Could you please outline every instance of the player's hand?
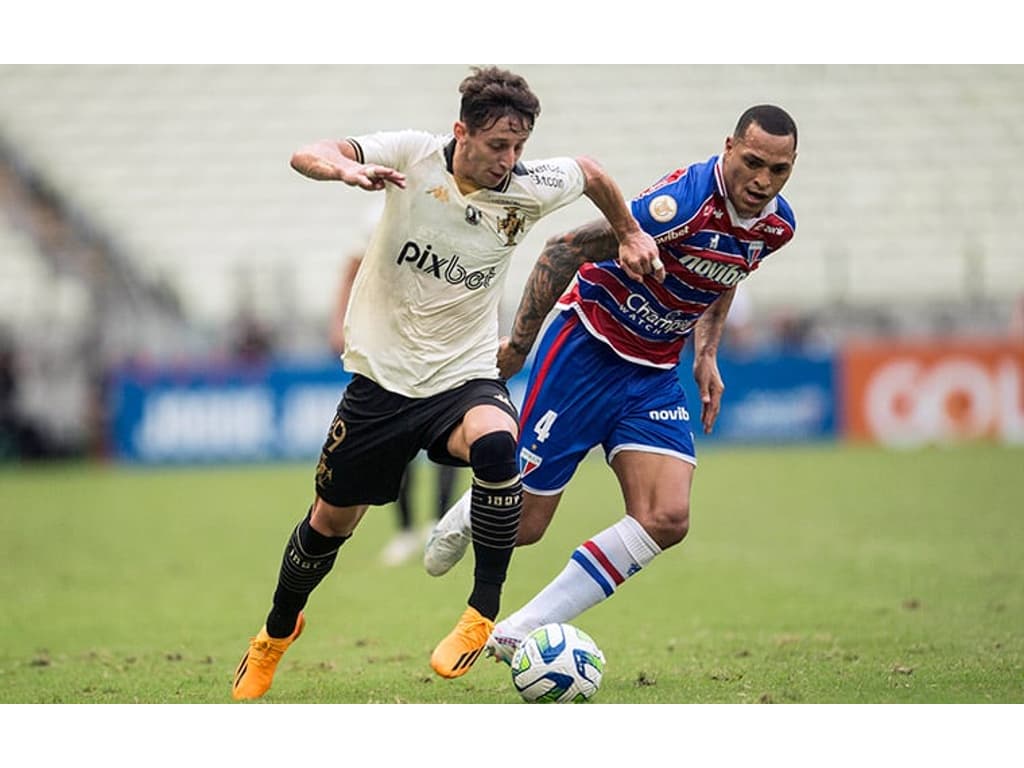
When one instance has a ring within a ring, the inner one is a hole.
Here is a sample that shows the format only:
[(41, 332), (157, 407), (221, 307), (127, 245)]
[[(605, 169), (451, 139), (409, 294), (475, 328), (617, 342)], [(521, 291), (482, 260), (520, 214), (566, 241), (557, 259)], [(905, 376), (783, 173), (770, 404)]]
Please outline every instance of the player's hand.
[(642, 282), (645, 275), (652, 275), (659, 283), (665, 280), (665, 267), (659, 256), (659, 249), (652, 236), (642, 230), (638, 230), (624, 239), (619, 245), (619, 264), (630, 278)]
[(509, 344), (510, 340), (508, 336), (500, 338), (497, 360), (499, 372), (500, 376), (505, 379), (509, 379), (521, 370), (525, 362), (527, 355), (520, 352), (512, 348)]
[(345, 182), (352, 186), (357, 186), (368, 191), (375, 191), (383, 189), (388, 182), (400, 188), (405, 188), (406, 182), (405, 175), (389, 167), (375, 164), (366, 164), (357, 167), (344, 178)]
[(718, 368), (716, 359), (709, 355), (700, 355), (694, 364), (694, 378), (698, 388), (702, 403), (701, 414), (701, 423), (705, 434), (711, 434), (720, 411), (722, 397), (725, 387)]

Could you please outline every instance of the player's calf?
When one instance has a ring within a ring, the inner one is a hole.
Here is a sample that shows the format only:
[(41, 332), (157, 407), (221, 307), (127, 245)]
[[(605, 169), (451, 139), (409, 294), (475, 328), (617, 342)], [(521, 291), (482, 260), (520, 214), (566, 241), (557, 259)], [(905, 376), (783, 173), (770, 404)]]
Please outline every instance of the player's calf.
[(492, 619), (496, 617), (499, 607), (500, 593), (515, 544), (522, 507), (522, 487), (516, 459), (516, 440), (510, 432), (500, 431), (486, 434), (476, 440), (470, 448), (470, 461), (473, 473), (470, 513), (473, 546), (476, 562), (474, 574), (476, 584), (468, 602), (483, 615)]

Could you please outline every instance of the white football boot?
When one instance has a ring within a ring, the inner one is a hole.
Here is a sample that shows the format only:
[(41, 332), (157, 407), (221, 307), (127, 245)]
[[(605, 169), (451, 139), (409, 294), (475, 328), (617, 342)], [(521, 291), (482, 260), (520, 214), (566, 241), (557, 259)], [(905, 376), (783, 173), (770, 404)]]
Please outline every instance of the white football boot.
[(440, 576), (446, 573), (462, 559), (472, 539), (471, 532), (470, 507), (472, 489), (468, 489), (458, 500), (441, 518), (433, 528), (428, 537), (424, 549), (423, 563), (426, 571), (433, 576)]
[(486, 655), (504, 663), (510, 665), (515, 652), (526, 635), (515, 631), (505, 622), (499, 622), (494, 628), (488, 640), (484, 651)]

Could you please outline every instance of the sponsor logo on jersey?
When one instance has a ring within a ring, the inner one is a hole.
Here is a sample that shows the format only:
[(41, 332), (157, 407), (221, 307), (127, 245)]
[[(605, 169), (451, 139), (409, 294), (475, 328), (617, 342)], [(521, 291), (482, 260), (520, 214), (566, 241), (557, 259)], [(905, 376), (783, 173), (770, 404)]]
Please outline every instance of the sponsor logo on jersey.
[(688, 422), (690, 417), (687, 409), (680, 405), (673, 409), (650, 410), (648, 415), (651, 420), (656, 421), (683, 421)]
[(509, 407), (514, 409), (515, 407), (510, 399), (503, 394), (499, 393), (496, 393), (491, 396), (500, 402), (501, 402)]
[(453, 285), (463, 284), (470, 290), (489, 287), (496, 273), (493, 267), (483, 271), (468, 272), (459, 262), (459, 256), (455, 254), (447, 258), (442, 258), (432, 250), (432, 246), (428, 244), (422, 248), (412, 240), (405, 242), (397, 257), (396, 264), (407, 263), (433, 277)]
[(498, 231), (506, 236), (506, 246), (511, 246), (516, 245), (515, 237), (523, 230), (525, 224), (525, 220), (519, 217), (519, 210), (514, 206), (506, 206), (505, 209), (508, 215), (504, 218), (498, 219), (497, 224)]
[(772, 235), (783, 235), (785, 231), (785, 227), (771, 225), (761, 222), (756, 225), (753, 229), (753, 231), (760, 231)]
[(678, 206), (676, 201), (671, 195), (659, 195), (651, 200), (648, 207), (651, 217), (656, 221), (660, 223), (666, 223), (672, 220), (676, 215), (678, 211)]
[(526, 168), (529, 174), (533, 183), (539, 186), (545, 186), (557, 189), (561, 189), (565, 187), (566, 175), (564, 170), (556, 165), (546, 163)]
[(726, 287), (734, 286), (747, 277), (749, 273), (745, 270), (735, 265), (724, 263), (694, 255), (686, 255), (679, 258), (679, 264), (701, 277), (717, 282)]
[(543, 458), (523, 447), (520, 451), (520, 475), (524, 477), (538, 467), (542, 462)]
[(426, 194), (443, 203), (447, 203), (449, 200), (449, 196), (448, 189), (443, 186), (438, 186), (426, 190)]
[(696, 317), (689, 317), (684, 313), (678, 310), (673, 310), (664, 315), (660, 314), (658, 307), (648, 302), (646, 298), (639, 294), (631, 293), (619, 307), (622, 312), (648, 332), (666, 334), (679, 334), (687, 332), (696, 321)]
[(660, 235), (655, 238), (656, 243), (661, 244), (681, 239), (685, 237), (689, 234), (689, 225), (685, 225), (678, 229), (674, 229)]

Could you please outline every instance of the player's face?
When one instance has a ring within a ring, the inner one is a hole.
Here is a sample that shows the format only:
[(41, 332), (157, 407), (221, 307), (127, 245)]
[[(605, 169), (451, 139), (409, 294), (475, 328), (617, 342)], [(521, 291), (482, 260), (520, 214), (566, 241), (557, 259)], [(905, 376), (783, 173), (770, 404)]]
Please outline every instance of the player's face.
[(751, 123), (742, 137), (727, 137), (723, 159), (723, 173), (728, 197), (742, 218), (750, 218), (758, 215), (767, 203), (780, 192), (791, 175), (796, 156), (794, 136), (776, 136), (765, 131), (756, 123)]
[(453, 171), (459, 181), (476, 188), (488, 188), (497, 186), (512, 169), (521, 156), (531, 130), (522, 120), (508, 116), (503, 116), (490, 126), (473, 132), (462, 122), (455, 123), (454, 133), (457, 143), (453, 161)]

